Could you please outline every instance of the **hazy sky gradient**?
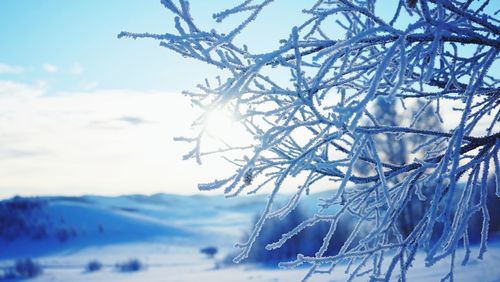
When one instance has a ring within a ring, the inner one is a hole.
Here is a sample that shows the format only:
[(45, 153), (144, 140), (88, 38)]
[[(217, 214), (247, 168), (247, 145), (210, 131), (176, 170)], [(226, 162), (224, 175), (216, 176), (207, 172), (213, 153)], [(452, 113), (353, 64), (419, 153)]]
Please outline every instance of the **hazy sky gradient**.
[[(182, 161), (182, 157), (190, 148), (172, 141), (174, 136), (189, 134), (189, 125), (198, 114), (180, 94), (183, 89), (192, 89), (206, 77), (213, 78), (218, 70), (204, 64), (185, 59), (158, 46), (158, 42), (143, 40), (117, 40), (116, 35), (122, 30), (140, 32), (173, 32), (173, 18), (157, 0), (122, 0), (48, 1), (0, 0), (0, 148), (0, 199), (17, 195), (57, 195), (147, 193), (161, 192), (190, 194), (197, 193), (196, 183), (227, 176), (228, 168), (220, 159), (208, 160), (208, 166), (199, 167), (192, 161)], [(243, 37), (254, 51), (264, 52), (279, 44), (278, 39), (288, 37), (290, 27), (300, 18), (301, 1), (279, 1), (262, 15), (261, 19), (250, 27)], [(208, 29), (214, 26), (221, 30), (228, 30), (238, 22), (237, 18), (222, 24), (215, 24), (211, 17), (212, 13), (233, 6), (235, 1), (201, 1), (192, 1), (192, 11), (199, 25)], [(276, 14), (288, 14), (276, 24)]]
[[(182, 155), (188, 152), (189, 147), (172, 141), (173, 137), (189, 133), (189, 126), (198, 114), (180, 94), (183, 89), (192, 89), (207, 77), (212, 79), (221, 71), (202, 63), (181, 57), (159, 46), (157, 41), (145, 40), (117, 39), (116, 35), (122, 31), (163, 33), (174, 32), (172, 17), (158, 0), (89, 0), (61, 1), (1, 0), (0, 5), (0, 134), (0, 198), (21, 195), (154, 193), (159, 192), (191, 194), (198, 192), (195, 184), (226, 176), (232, 171), (219, 159), (213, 160), (201, 168), (192, 161), (182, 161)], [(279, 45), (279, 39), (288, 37), (293, 26), (302, 22), (301, 9), (312, 4), (307, 0), (276, 1), (236, 39), (236, 43), (246, 43), (251, 51), (266, 52)], [(222, 24), (216, 24), (210, 15), (242, 1), (216, 1), (194, 0), (191, 6), (194, 17), (199, 26), (208, 30), (214, 27), (225, 33), (240, 22), (241, 18), (230, 18)], [(213, 129), (231, 135), (234, 129), (223, 121)], [(384, 5), (376, 8), (382, 17), (390, 17), (392, 10)]]

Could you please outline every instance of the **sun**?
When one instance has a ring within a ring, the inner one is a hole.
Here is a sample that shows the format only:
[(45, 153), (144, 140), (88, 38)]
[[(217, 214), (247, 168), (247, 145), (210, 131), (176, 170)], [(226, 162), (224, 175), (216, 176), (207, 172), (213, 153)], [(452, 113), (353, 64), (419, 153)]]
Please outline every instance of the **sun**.
[(221, 110), (213, 110), (208, 112), (206, 118), (204, 122), (204, 128), (206, 132), (213, 138), (220, 139), (226, 142), (230, 140), (235, 139), (235, 134), (241, 127), (233, 114), (227, 111)]

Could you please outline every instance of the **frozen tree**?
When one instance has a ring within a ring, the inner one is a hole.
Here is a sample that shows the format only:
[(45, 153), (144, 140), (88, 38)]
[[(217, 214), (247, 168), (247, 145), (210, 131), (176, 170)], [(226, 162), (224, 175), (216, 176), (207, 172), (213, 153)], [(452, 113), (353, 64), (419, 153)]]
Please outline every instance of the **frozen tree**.
[[(396, 126), (405, 121), (407, 117), (398, 113), (398, 111), (406, 111), (411, 116), (415, 115), (420, 110), (419, 117), (415, 122), (414, 126), (418, 128), (431, 128), (435, 130), (442, 130), (438, 119), (434, 113), (434, 108), (430, 105), (425, 105), (423, 101), (418, 101), (413, 110), (398, 108), (398, 104), (385, 99), (379, 99), (375, 101), (372, 114), (381, 126)], [(410, 156), (408, 152), (413, 147), (417, 146), (430, 140), (431, 136), (417, 135), (400, 136), (395, 134), (389, 134), (385, 135), (377, 135), (373, 136), (374, 142), (377, 144), (380, 155), (382, 161), (402, 165), (407, 163)], [(426, 209), (429, 204), (429, 197), (424, 201), (417, 198), (415, 194), (410, 194), (408, 202), (399, 217), (399, 228), (404, 235), (408, 235), (418, 220), (416, 220), (424, 214)], [(424, 186), (420, 188), (423, 194), (428, 196), (432, 187)], [(396, 177), (388, 181), (396, 183), (401, 181), (400, 177)], [(359, 164), (362, 166), (370, 166), (367, 164)], [(366, 171), (360, 171), (362, 174)]]
[[(268, 250), (279, 248), (292, 238), (322, 222), (329, 223), (329, 229), (314, 255), (297, 254), (296, 260), (281, 263), (285, 268), (307, 264), (311, 267), (304, 280), (317, 273), (330, 273), (335, 267), (346, 266), (351, 279), (362, 277), (373, 280), (404, 279), (418, 251), (423, 251), (428, 267), (443, 259), (449, 259), (450, 270), (444, 279), (453, 280), (453, 270), (457, 259), (466, 264), (470, 256), (468, 227), (471, 217), (478, 214), (482, 217), (480, 245), (477, 255), (481, 259), (486, 251), (490, 215), (487, 207), (488, 191), (486, 183), (490, 174), (496, 174), (496, 196), (500, 196), (500, 167), (498, 154), (500, 147), (500, 97), (497, 60), (500, 46), (497, 1), (447, 0), (404, 0), (396, 1), (354, 0), (317, 0), (304, 8), (296, 26), (290, 27), (289, 37), (281, 40), (278, 47), (266, 53), (252, 53), (252, 42), (245, 42), (244, 31), (275, 0), (246, 0), (233, 7), (212, 15), (217, 23), (232, 18), (241, 20), (228, 33), (200, 27), (192, 16), (188, 1), (161, 0), (162, 5), (173, 14), (176, 32), (162, 34), (122, 32), (119, 37), (158, 39), (161, 46), (188, 57), (220, 68), (220, 75), (213, 81), (208, 80), (194, 92), (186, 92), (193, 104), (205, 111), (193, 124), (198, 130), (194, 136), (177, 139), (192, 144), (193, 148), (186, 156), (199, 162), (207, 154), (220, 154), (236, 167), (226, 178), (198, 186), (200, 190), (222, 189), (227, 197), (269, 190), (269, 199), (246, 242), (236, 244), (242, 251), (235, 259), (237, 263), (247, 257), (265, 222), (274, 218), (284, 218), (312, 191), (325, 185), (332, 187), (330, 196), (321, 200), (317, 213), (285, 233), (276, 241), (267, 245)], [(229, 111), (253, 138), (246, 145), (223, 142), (220, 148), (207, 150), (202, 143), (208, 135), (205, 120), (215, 111)], [(337, 224), (345, 215), (356, 218), (352, 233), (335, 255), (325, 254), (335, 237)], [(429, 203), (407, 232), (401, 232), (397, 220), (412, 198)], [(396, 144), (381, 144), (380, 139), (390, 140), (413, 138), (417, 142), (402, 152), (405, 156), (396, 160), (383, 157), (383, 146)], [(374, 113), (375, 105), (381, 102), (395, 103), (402, 110), (394, 111), (391, 123), (380, 121)], [(432, 106), (434, 116), (444, 124), (441, 128), (425, 122), (423, 114)], [(294, 193), (286, 205), (276, 206), (276, 194), (294, 189)], [(286, 185), (291, 177), (302, 181), (298, 187)], [(464, 245), (465, 257), (459, 258), (455, 252), (460, 245)]]

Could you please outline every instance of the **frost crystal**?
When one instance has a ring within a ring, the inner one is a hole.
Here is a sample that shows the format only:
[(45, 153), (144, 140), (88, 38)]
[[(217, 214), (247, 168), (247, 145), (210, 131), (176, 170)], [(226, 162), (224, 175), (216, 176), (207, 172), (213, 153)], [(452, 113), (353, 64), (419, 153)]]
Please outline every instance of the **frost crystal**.
[[(225, 81), (217, 76), (217, 83), (204, 82), (197, 92), (188, 92), (194, 104), (207, 111), (226, 109), (233, 112), (254, 141), (239, 147), (222, 141), (219, 150), (206, 152), (201, 141), (207, 134), (204, 128), (204, 115), (195, 123), (200, 130), (196, 136), (178, 139), (193, 144), (193, 149), (185, 157), (198, 160), (208, 153), (221, 154), (235, 166), (235, 172), (225, 179), (198, 186), (203, 190), (222, 189), (228, 197), (270, 188), (271, 192), (266, 206), (247, 242), (238, 244), (242, 251), (235, 261), (246, 259), (266, 220), (275, 217), (283, 217), (296, 207), (309, 192), (320, 186), (336, 187), (329, 196), (321, 201), (316, 215), (304, 221), (266, 248), (279, 249), (286, 241), (320, 222), (327, 222), (331, 226), (314, 256), (297, 255), (297, 260), (281, 264), (290, 267), (307, 264), (312, 267), (304, 280), (317, 273), (330, 273), (340, 262), (348, 262), (347, 270), (353, 278), (364, 276), (374, 280), (388, 280), (396, 276), (403, 281), (418, 250), (424, 251), (426, 264), (430, 266), (443, 259), (450, 259), (450, 273), (444, 278), (452, 280), (456, 248), (463, 243), (466, 249), (465, 264), (469, 255), (469, 222), (474, 214), (482, 214), (480, 257), (485, 253), (490, 215), (486, 203), (488, 198), (487, 179), (494, 174), (496, 179), (496, 196), (500, 196), (500, 166), (499, 162), (500, 136), (500, 96), (497, 63), (500, 46), (500, 28), (493, 12), (496, 1), (437, 0), (421, 1), (396, 1), (393, 17), (385, 18), (374, 13), (391, 1), (318, 0), (303, 11), (304, 21), (290, 28), (290, 36), (274, 50), (263, 54), (252, 54), (246, 45), (237, 45), (235, 38), (244, 36), (245, 30), (273, 0), (247, 0), (234, 7), (212, 15), (218, 23), (237, 15), (244, 16), (241, 22), (225, 34), (213, 29), (204, 30), (195, 23), (186, 0), (161, 0), (162, 4), (175, 16), (176, 34), (120, 33), (119, 37), (146, 38), (160, 41), (160, 45), (184, 56), (216, 66), (229, 75)], [(337, 255), (325, 255), (331, 240), (335, 240), (339, 218), (352, 218), (356, 225)], [(284, 207), (277, 207), (274, 202), (278, 192), (290, 188), (283, 184), (290, 177), (302, 178), (302, 183)], [(442, 124), (443, 120), (455, 125), (450, 128)]]

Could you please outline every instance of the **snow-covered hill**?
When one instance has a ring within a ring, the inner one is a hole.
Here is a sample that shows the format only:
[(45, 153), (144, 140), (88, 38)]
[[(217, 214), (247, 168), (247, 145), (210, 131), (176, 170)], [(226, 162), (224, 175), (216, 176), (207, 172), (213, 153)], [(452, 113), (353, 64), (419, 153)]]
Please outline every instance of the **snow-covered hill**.
[[(29, 257), (41, 264), (44, 273), (32, 281), (198, 281), (202, 278), (206, 281), (300, 281), (306, 269), (286, 270), (259, 267), (246, 264), (234, 267), (220, 266), (227, 254), (233, 252), (232, 245), (249, 229), (254, 216), (262, 210), (266, 200), (264, 196), (258, 196), (228, 199), (218, 196), (183, 196), (163, 194), (150, 195), (137, 195), (110, 197), (91, 196), (73, 197), (16, 198), (0, 202), (0, 224), (4, 224), (0, 234), (0, 269), (12, 265), (15, 260)], [(456, 281), (465, 281), (473, 278), (479, 281), (500, 281), (500, 273), (495, 266), (500, 259), (500, 241), (492, 241), (484, 261), (473, 259), (467, 267), (457, 266)], [(437, 281), (448, 272), (449, 264), (443, 262), (430, 269), (424, 267), (422, 261), (417, 260), (408, 277), (409, 281)], [(141, 271), (124, 273), (118, 270), (114, 264), (137, 258), (145, 267)], [(317, 276), (312, 281), (345, 281), (344, 267), (340, 267), (330, 276)], [(85, 272), (86, 265), (93, 260), (103, 263), (103, 269), (94, 273)], [(219, 250), (214, 259), (208, 258), (198, 250), (207, 246), (214, 246)], [(317, 198), (325, 195), (312, 195), (309, 208), (313, 208)], [(4, 228), (9, 224), (15, 226), (19, 230)], [(283, 196), (278, 202), (287, 200)], [(30, 233), (31, 228), (39, 231)]]
[[(86, 196), (78, 197), (59, 197), (15, 198), (1, 202), (4, 212), (0, 217), (4, 232), (0, 232), (0, 258), (9, 259), (24, 257), (34, 257), (63, 252), (73, 252), (88, 247), (138, 242), (161, 241), (179, 244), (197, 242), (201, 245), (216, 241), (227, 244), (241, 235), (243, 230), (248, 228), (252, 218), (262, 207), (265, 202), (265, 197), (244, 198), (231, 201), (215, 196), (183, 196), (163, 194), (148, 195), (133, 195), (114, 197)], [(13, 216), (17, 221), (13, 222)]]

